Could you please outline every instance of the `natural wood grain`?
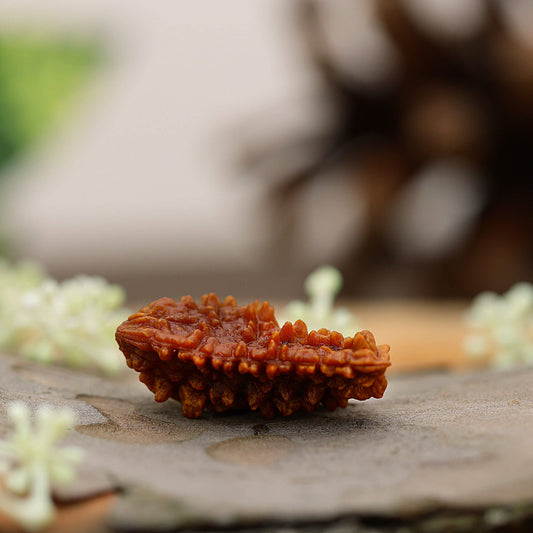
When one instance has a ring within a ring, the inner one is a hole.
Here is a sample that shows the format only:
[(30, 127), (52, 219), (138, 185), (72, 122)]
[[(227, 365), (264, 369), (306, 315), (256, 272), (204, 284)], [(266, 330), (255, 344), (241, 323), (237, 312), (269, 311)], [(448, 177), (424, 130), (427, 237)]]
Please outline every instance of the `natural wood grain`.
[(348, 306), (356, 314), (360, 328), (368, 328), (374, 332), (377, 342), (390, 344), (392, 365), (388, 372), (427, 370), (437, 368), (464, 368), (473, 366), (473, 362), (467, 358), (462, 349), (462, 342), (467, 331), (463, 317), (469, 303), (462, 301), (377, 301), (375, 302), (350, 302)]
[[(117, 497), (116, 493), (111, 492), (85, 500), (71, 504), (58, 506), (56, 518), (51, 525), (39, 532), (41, 533), (106, 533), (108, 530), (105, 525), (105, 519)], [(3, 533), (20, 533), (24, 531), (8, 516), (0, 512), (0, 531)]]

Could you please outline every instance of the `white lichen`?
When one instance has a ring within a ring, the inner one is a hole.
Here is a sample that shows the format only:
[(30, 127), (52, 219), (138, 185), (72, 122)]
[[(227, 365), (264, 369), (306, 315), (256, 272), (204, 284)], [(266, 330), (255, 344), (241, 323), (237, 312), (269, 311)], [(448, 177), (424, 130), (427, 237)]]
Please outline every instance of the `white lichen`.
[(464, 340), (464, 350), (471, 358), (486, 359), (496, 368), (508, 368), (516, 366), (533, 364), (533, 285), (526, 283), (518, 283), (502, 296), (491, 292), (481, 293), (474, 299), (466, 316), (466, 322), (472, 331)]
[(83, 450), (73, 446), (57, 448), (56, 445), (76, 422), (76, 414), (71, 408), (57, 409), (47, 405), (39, 406), (33, 422), (31, 410), (25, 403), (18, 401), (12, 403), (8, 408), (8, 415), (13, 425), (13, 432), (9, 438), (0, 442), (0, 469), (3, 479), (4, 492), (0, 494), (0, 509), (18, 522), (25, 530), (36, 531), (48, 525), (55, 517), (55, 508), (52, 498), (52, 490), (55, 484), (62, 484), (71, 481), (75, 475), (75, 466), (83, 459)]
[(38, 267), (26, 263), (12, 266), (3, 261), (0, 264), (0, 347), (42, 363), (57, 363), (80, 368), (98, 368), (109, 374), (115, 373), (124, 367), (122, 357), (114, 341), (114, 332), (118, 323), (125, 319), (128, 313), (122, 306), (126, 296), (123, 289), (99, 277), (81, 275), (60, 283), (44, 276)]
[(293, 322), (299, 319), (303, 320), (307, 325), (309, 330), (324, 328), (341, 332), (346, 335), (354, 335), (358, 328), (356, 319), (348, 309), (340, 307), (335, 308), (334, 303), (336, 297), (342, 287), (343, 281), (342, 274), (335, 268), (331, 266), (322, 266), (311, 273), (305, 280), (304, 286), (309, 302), (293, 301), (288, 304), (282, 314), (282, 319)]

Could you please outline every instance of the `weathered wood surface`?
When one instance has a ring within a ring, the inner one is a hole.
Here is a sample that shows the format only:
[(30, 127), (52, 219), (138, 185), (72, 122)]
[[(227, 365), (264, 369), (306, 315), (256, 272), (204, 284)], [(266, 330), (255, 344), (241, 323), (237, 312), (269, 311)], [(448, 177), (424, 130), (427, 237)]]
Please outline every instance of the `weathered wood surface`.
[(314, 523), (346, 517), (415, 517), (446, 508), (458, 513), (477, 508), (488, 512), (498, 506), (508, 509), (521, 505), (533, 508), (533, 369), (502, 372), (479, 371), (459, 374), (439, 373), (406, 376), (394, 375), (383, 399), (350, 404), (347, 409), (268, 421), (253, 413), (222, 416), (206, 415), (196, 421), (184, 418), (176, 402), (156, 403), (132, 372), (115, 381), (58, 368), (40, 366), (4, 354), (0, 358), (0, 437), (8, 434), (5, 407), (10, 400), (23, 399), (35, 406), (43, 402), (71, 406), (78, 412), (80, 424), (65, 441), (83, 447), (88, 454), (78, 481), (58, 495), (61, 501), (81, 499), (120, 487), (125, 490), (97, 507), (101, 520), (85, 531), (196, 527), (234, 527), (247, 524)]

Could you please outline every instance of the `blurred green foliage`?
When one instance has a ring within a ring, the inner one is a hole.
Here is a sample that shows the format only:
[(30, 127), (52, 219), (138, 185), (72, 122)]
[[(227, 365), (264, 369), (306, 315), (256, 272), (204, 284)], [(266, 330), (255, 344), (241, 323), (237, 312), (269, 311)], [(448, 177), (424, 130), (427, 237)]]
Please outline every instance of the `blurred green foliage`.
[[(100, 48), (96, 43), (81, 42), (49, 36), (10, 33), (0, 36), (0, 181), (3, 168), (35, 143), (67, 115), (72, 103), (73, 97), (88, 79), (101, 57)], [(0, 256), (4, 254), (9, 247), (9, 239), (0, 228)]]
[(66, 114), (71, 103), (72, 97), (87, 79), (100, 57), (99, 47), (94, 44), (53, 37), (11, 33), (6, 35), (0, 35), (0, 175), (3, 166), (34, 143)]

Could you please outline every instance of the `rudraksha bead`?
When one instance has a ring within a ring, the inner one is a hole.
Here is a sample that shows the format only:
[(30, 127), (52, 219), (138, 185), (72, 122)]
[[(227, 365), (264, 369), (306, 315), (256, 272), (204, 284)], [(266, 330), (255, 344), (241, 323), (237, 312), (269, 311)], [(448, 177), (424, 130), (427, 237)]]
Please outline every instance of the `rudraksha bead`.
[(373, 334), (364, 330), (351, 337), (345, 337), (340, 333), (324, 329), (308, 332), (305, 323), (299, 320), (294, 323), (287, 322), (280, 328), (275, 318), (273, 307), (267, 302), (238, 306), (234, 298), (229, 295), (222, 304), (215, 294), (204, 295), (198, 305), (191, 296), (184, 296), (178, 303), (169, 298), (158, 299), (131, 316), (117, 328), (116, 338), (129, 366), (141, 373), (139, 378), (155, 395), (155, 401), (162, 402), (170, 398), (181, 402), (184, 416), (198, 418), (204, 409), (219, 412), (247, 408), (260, 411), (265, 418), (272, 418), (278, 413), (286, 417), (298, 411), (311, 412), (321, 404), (330, 410), (346, 406), (350, 398), (361, 400), (382, 396), (387, 384), (384, 372), (390, 364), (388, 345), (376, 345)]

